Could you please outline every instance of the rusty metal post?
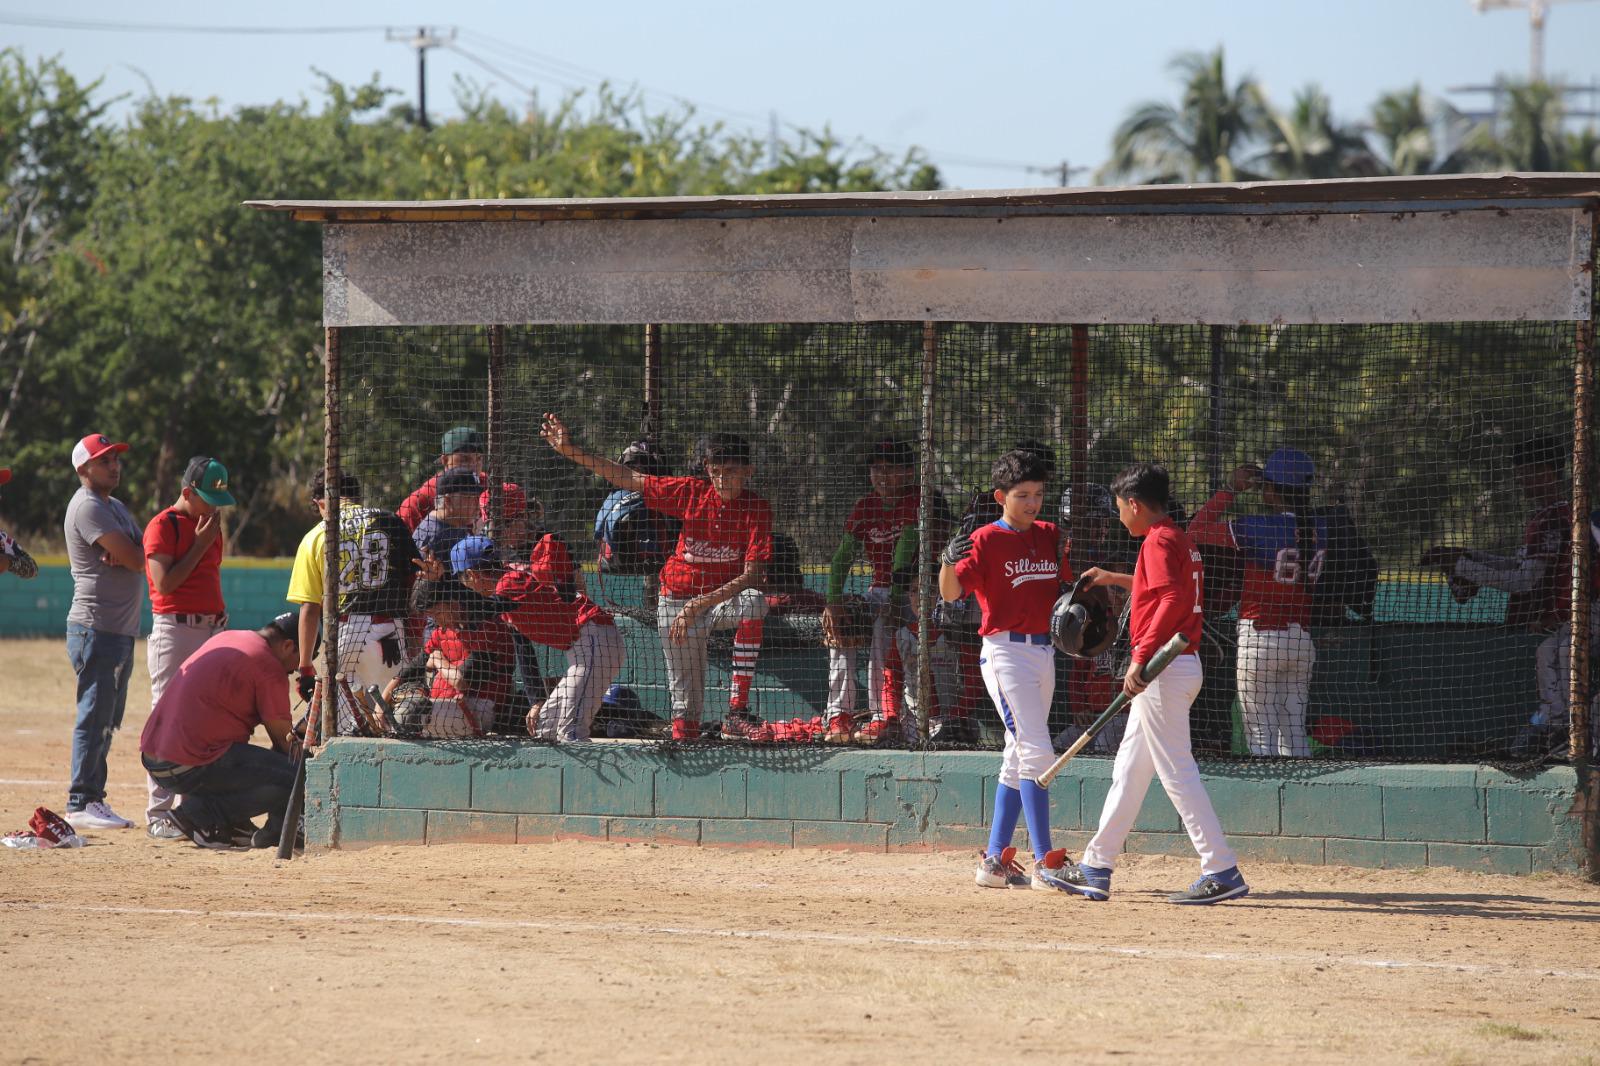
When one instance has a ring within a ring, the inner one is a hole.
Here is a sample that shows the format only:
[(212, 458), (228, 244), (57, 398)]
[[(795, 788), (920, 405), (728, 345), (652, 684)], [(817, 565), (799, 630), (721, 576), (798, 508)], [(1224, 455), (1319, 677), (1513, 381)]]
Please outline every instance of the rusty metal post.
[(644, 328), (644, 413), (641, 428), (645, 437), (659, 446), (662, 420), (661, 401), (661, 379), (662, 371), (661, 348), (661, 325), (648, 323)]
[(1071, 328), (1071, 401), (1069, 453), (1070, 461), (1069, 482), (1072, 492), (1073, 508), (1067, 519), (1067, 530), (1069, 541), (1077, 537), (1082, 524), (1086, 487), (1088, 483), (1088, 425), (1089, 347), (1088, 326), (1074, 324)]
[(935, 382), (937, 370), (937, 339), (935, 323), (925, 320), (923, 327), (921, 381), (922, 387), (921, 422), (919, 436), (920, 465), (919, 482), (917, 601), (916, 614), (918, 620), (917, 717), (918, 736), (923, 743), (927, 742), (933, 691), (931, 654), (934, 605), (933, 501), (936, 472), (933, 445), (935, 422)]
[(1572, 561), (1570, 599), (1569, 742), (1571, 759), (1575, 762), (1589, 758), (1590, 706), (1589, 702), (1591, 665), (1589, 656), (1590, 600), (1589, 552), (1583, 548), (1591, 542), (1590, 521), (1589, 469), (1591, 461), (1589, 439), (1592, 417), (1595, 325), (1592, 319), (1577, 324), (1577, 347), (1574, 376), (1571, 514)]
[(504, 409), (502, 394), (505, 381), (505, 327), (501, 325), (489, 326), (489, 355), (486, 399), (487, 441), (486, 470), (489, 480), (489, 537), (497, 540), (504, 530), (504, 496), (503, 485), (507, 478), (507, 462), (503, 452), (506, 442), (503, 423)]
[(1209, 329), (1210, 357), (1208, 467), (1208, 491), (1213, 491), (1222, 484), (1223, 475), (1222, 445), (1223, 435), (1223, 393), (1225, 362), (1223, 325), (1211, 325)]
[(321, 737), (324, 742), (337, 734), (338, 680), (340, 676), (339, 637), (340, 572), (341, 398), (341, 329), (328, 326), (325, 330), (325, 400), (324, 465), (326, 513), (324, 524), (324, 581), (322, 630), (323, 634), (324, 674)]

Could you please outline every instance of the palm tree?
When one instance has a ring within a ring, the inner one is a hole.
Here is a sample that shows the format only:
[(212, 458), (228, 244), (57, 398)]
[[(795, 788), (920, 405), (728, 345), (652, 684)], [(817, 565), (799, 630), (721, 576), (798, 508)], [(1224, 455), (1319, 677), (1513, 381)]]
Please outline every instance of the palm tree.
[(1559, 90), (1544, 82), (1509, 84), (1505, 89), (1505, 103), (1494, 121), (1493, 130), (1482, 129), (1475, 145), (1483, 153), (1490, 165), (1516, 171), (1546, 172), (1568, 169), (1568, 139), (1563, 129), (1563, 97)]
[(1339, 123), (1333, 116), (1331, 102), (1322, 89), (1312, 83), (1298, 92), (1291, 109), (1287, 114), (1270, 108), (1264, 137), (1267, 147), (1260, 157), (1274, 177), (1282, 179), (1314, 179), (1372, 175), (1379, 172), (1379, 164), (1371, 152), (1359, 127)]
[(1463, 172), (1471, 166), (1475, 154), (1470, 146), (1472, 127), (1470, 121), (1447, 103), (1426, 95), (1418, 84), (1406, 89), (1385, 93), (1373, 104), (1370, 128), (1380, 147), (1380, 163), (1385, 173), (1396, 175), (1413, 175)]
[(1225, 72), (1223, 47), (1209, 53), (1189, 52), (1178, 55), (1168, 67), (1183, 82), (1183, 94), (1177, 106), (1153, 100), (1137, 106), (1119, 126), (1113, 138), (1112, 158), (1101, 173), (1108, 178), (1140, 180), (1151, 183), (1203, 181), (1225, 182), (1255, 178), (1237, 163), (1265, 125), (1268, 110), (1260, 87), (1248, 74), (1230, 87)]

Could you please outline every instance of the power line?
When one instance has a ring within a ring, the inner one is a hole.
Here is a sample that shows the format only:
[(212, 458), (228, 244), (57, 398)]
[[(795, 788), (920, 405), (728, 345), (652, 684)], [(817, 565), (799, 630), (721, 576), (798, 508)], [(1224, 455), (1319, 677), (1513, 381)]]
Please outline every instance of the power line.
[(97, 20), (78, 20), (0, 12), (0, 25), (68, 30), (130, 33), (174, 33), (236, 35), (304, 35), (349, 34), (380, 32), (389, 29), (386, 25), (315, 26), (288, 27), (284, 26), (241, 26), (164, 23), (134, 23)]
[[(774, 116), (703, 101), (635, 81), (625, 82), (604, 72), (467, 29), (444, 27), (432, 30), (437, 37), (418, 47), (415, 36), (403, 38), (418, 49), (420, 68), (424, 66), (427, 47), (443, 47), (531, 97), (535, 88), (501, 68), (508, 66), (528, 77), (555, 83), (565, 89), (577, 91), (604, 84), (629, 84), (641, 94), (691, 108), (694, 112), (727, 121), (752, 134), (771, 137)], [(0, 25), (75, 31), (127, 33), (161, 33), (256, 36), (340, 35), (382, 32), (396, 40), (392, 25), (266, 26), (131, 22), (59, 18), (0, 11)], [(1063, 167), (975, 156), (922, 146), (873, 141), (859, 137), (854, 140), (881, 150), (908, 154), (915, 150), (933, 162), (973, 169), (1059, 175)], [(787, 120), (776, 123), (792, 133), (809, 134), (814, 132)], [(419, 118), (425, 125), (422, 76), (419, 69)], [(473, 52), (453, 43), (457, 32), (472, 44)], [(494, 56), (494, 63), (477, 54), (478, 50)], [(442, 35), (448, 31), (452, 36), (447, 42)]]

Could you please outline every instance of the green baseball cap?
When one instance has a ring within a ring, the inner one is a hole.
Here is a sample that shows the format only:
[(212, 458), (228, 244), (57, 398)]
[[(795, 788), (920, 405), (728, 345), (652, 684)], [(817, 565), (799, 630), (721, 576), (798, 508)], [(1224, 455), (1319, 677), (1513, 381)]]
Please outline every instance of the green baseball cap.
[(193, 489), (207, 503), (216, 507), (234, 506), (237, 500), (228, 492), (229, 474), (224, 465), (212, 458), (201, 456), (191, 460), (185, 472), (184, 485)]
[(441, 455), (449, 455), (461, 451), (480, 453), (484, 452), (484, 443), (482, 435), (477, 429), (469, 426), (451, 428), (442, 436)]

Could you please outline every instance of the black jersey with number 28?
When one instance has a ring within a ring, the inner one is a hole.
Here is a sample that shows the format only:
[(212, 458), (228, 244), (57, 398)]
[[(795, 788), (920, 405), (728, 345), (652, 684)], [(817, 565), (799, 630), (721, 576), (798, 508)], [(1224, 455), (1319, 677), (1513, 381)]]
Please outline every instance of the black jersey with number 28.
[(339, 584), (341, 613), (400, 617), (409, 613), (409, 595), (417, 570), (414, 564), (420, 557), (410, 532), (396, 514), (375, 508), (361, 507), (340, 507)]

